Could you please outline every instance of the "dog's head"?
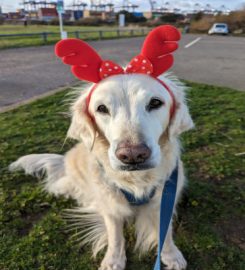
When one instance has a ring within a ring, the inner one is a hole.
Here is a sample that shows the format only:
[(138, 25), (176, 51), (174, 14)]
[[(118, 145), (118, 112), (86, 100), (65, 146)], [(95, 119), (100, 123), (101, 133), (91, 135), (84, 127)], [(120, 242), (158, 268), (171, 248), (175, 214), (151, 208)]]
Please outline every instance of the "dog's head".
[(86, 99), (91, 90), (89, 89), (83, 93), (73, 106), (73, 116), (71, 125), (68, 132), (68, 136), (83, 141), (87, 147), (92, 148), (97, 136), (103, 136), (108, 143), (108, 154), (110, 162), (112, 168), (120, 170), (144, 170), (158, 166), (162, 158), (161, 153), (161, 138), (164, 134), (171, 140), (183, 132), (191, 128), (193, 124), (184, 100), (183, 94), (173, 91), (175, 98), (176, 106), (173, 116), (170, 115), (173, 99), (169, 93), (160, 82), (146, 75), (138, 74), (128, 75), (117, 75), (104, 80), (99, 84), (91, 97), (89, 108), (87, 108)]
[(192, 126), (192, 122), (185, 103), (183, 94), (171, 88), (175, 88), (158, 79), (160, 75), (172, 66), (173, 62), (172, 52), (177, 49), (180, 36), (178, 30), (171, 26), (161, 26), (152, 31), (147, 37), (144, 43), (140, 54), (132, 60), (125, 70), (118, 65), (110, 61), (102, 59), (89, 45), (82, 41), (74, 39), (61, 41), (56, 46), (56, 54), (63, 59), (63, 62), (72, 66), (72, 71), (78, 78), (96, 83), (92, 88), (84, 92), (73, 107), (73, 117), (68, 136), (77, 139), (82, 139), (91, 150), (97, 135), (104, 138), (107, 143), (109, 160), (112, 168), (122, 170), (143, 170), (153, 168), (159, 165), (162, 158), (161, 153), (161, 138), (165, 135), (170, 138), (175, 137)]

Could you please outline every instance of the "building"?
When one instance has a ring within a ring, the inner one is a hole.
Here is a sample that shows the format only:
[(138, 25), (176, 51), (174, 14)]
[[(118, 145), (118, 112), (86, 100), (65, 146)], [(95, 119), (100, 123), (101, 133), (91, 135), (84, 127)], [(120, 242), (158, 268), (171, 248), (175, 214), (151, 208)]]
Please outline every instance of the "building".
[(56, 8), (39, 8), (38, 13), (38, 19), (42, 21), (47, 21), (47, 22), (58, 18), (58, 14)]
[(9, 20), (18, 20), (23, 19), (23, 15), (19, 12), (11, 12), (7, 13), (7, 14), (6, 18)]
[(83, 13), (83, 18), (96, 18), (104, 20), (110, 20), (115, 21), (116, 17), (114, 12), (112, 11), (113, 12), (104, 11), (88, 10), (84, 10)]

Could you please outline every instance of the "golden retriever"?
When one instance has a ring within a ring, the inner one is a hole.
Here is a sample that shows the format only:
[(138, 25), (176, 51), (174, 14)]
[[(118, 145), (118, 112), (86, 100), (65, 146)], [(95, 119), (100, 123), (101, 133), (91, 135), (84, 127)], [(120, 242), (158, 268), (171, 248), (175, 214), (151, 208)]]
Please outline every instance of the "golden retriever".
[[(99, 270), (124, 270), (126, 265), (125, 242), (123, 234), (124, 223), (129, 220), (134, 222), (136, 234), (136, 248), (144, 252), (156, 247), (158, 242), (159, 216), (161, 195), (164, 184), (175, 167), (177, 159), (179, 172), (178, 179), (176, 205), (185, 183), (185, 179), (181, 159), (181, 146), (178, 138), (181, 133), (192, 128), (193, 123), (185, 101), (185, 86), (173, 76), (166, 75), (159, 78), (170, 88), (174, 96), (176, 106), (174, 115), (170, 119), (170, 110), (173, 101), (170, 94), (159, 81), (145, 74), (121, 74), (103, 79), (98, 85), (91, 98), (89, 106), (89, 114), (86, 111), (86, 98), (92, 88), (83, 91), (72, 106), (72, 120), (68, 133), (68, 137), (78, 140), (78, 144), (63, 156), (54, 154), (36, 154), (24, 156), (20, 158), (9, 167), (13, 170), (24, 169), (26, 173), (36, 175), (42, 172), (46, 172), (45, 189), (52, 194), (71, 197), (77, 201), (78, 208), (71, 210), (70, 215), (75, 223), (79, 223), (83, 232), (81, 239), (82, 244), (91, 242), (94, 255), (107, 246), (107, 251)], [(172, 230), (170, 225), (162, 253), (162, 261), (168, 269), (185, 269), (187, 264), (182, 254), (173, 242)], [(137, 198), (149, 195), (156, 188), (154, 196), (147, 203), (140, 206), (131, 205), (121, 191), (124, 190), (132, 194)], [(93, 115), (92, 119), (88, 114)]]

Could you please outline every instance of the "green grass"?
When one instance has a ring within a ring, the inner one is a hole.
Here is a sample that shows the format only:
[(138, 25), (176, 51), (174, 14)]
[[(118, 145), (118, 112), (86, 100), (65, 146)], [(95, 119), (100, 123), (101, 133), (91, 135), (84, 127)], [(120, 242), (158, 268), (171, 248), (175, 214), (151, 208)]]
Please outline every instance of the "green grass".
[[(17, 37), (0, 37), (0, 49), (33, 46), (39, 46), (44, 45), (53, 44), (60, 40), (59, 26), (44, 25), (30, 25), (26, 27), (19, 25), (0, 25), (0, 34), (27, 34), (31, 33), (33, 34), (47, 32), (53, 32), (54, 34), (47, 36), (47, 41), (44, 42), (43, 36), (37, 34), (37, 35), (31, 37), (27, 36)], [(64, 26), (64, 30), (68, 32), (68, 33), (68, 37), (73, 38), (77, 36), (73, 33), (69, 33), (69, 32), (82, 31), (92, 31), (88, 33), (80, 33), (79, 38), (86, 40), (97, 40), (101, 38), (99, 32), (92, 32), (101, 30), (106, 31), (103, 35), (102, 39), (107, 39), (118, 38), (117, 31), (116, 33), (117, 28), (112, 26), (110, 27), (105, 27), (75, 26)], [(142, 36), (142, 32), (139, 28), (139, 30), (134, 30), (133, 35), (129, 30), (127, 31), (120, 32), (120, 37)]]
[[(244, 145), (244, 109), (245, 93), (229, 89), (190, 83), (192, 88), (189, 92), (189, 104), (197, 129), (187, 133), (183, 137), (185, 152), (183, 158), (187, 172), (189, 184), (178, 210), (179, 214), (175, 223), (176, 241), (189, 263), (188, 270), (243, 270), (245, 265), (244, 250), (244, 182), (244, 155), (239, 154), (245, 152)], [(72, 147), (72, 142), (67, 143), (62, 147), (69, 121), (62, 113), (68, 110), (64, 102), (66, 91), (65, 91), (14, 110), (0, 115), (0, 163), (3, 192), (0, 192), (2, 241), (0, 245), (0, 270), (31, 270), (35, 269), (44, 270), (48, 269), (63, 270), (94, 270), (98, 268), (102, 255), (96, 260), (91, 259), (90, 247), (79, 248), (73, 244), (69, 233), (65, 231), (65, 222), (61, 218), (62, 209), (73, 206), (75, 202), (55, 198), (42, 192), (40, 186), (35, 178), (26, 176), (21, 173), (10, 174), (6, 169), (9, 164), (20, 156), (31, 153), (41, 153), (46, 152), (63, 153)], [(139, 259), (138, 255), (132, 252), (134, 239), (132, 227), (126, 230), (127, 240), (127, 249), (128, 263), (127, 270), (153, 270), (154, 256), (153, 252)]]
[[(31, 33), (50, 32), (59, 32), (59, 25), (29, 25), (26, 27), (25, 27), (22, 25), (10, 25), (4, 24), (6, 25), (0, 25), (0, 34), (10, 34), (27, 33)], [(107, 29), (110, 27), (104, 27), (84, 26), (64, 26), (64, 30), (67, 31), (81, 31), (94, 30), (103, 29)]]

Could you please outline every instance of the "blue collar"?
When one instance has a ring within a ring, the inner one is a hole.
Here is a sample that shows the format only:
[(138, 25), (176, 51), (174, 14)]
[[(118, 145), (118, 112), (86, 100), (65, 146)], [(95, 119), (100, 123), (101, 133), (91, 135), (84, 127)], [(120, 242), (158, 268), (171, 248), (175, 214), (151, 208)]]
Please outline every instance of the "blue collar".
[(149, 202), (153, 197), (155, 195), (156, 189), (157, 188), (153, 188), (153, 189), (150, 193), (149, 195), (144, 195), (144, 196), (140, 198), (136, 198), (133, 194), (125, 190), (121, 189), (119, 190), (122, 192), (129, 203), (131, 205), (135, 206), (139, 206), (149, 203)]

